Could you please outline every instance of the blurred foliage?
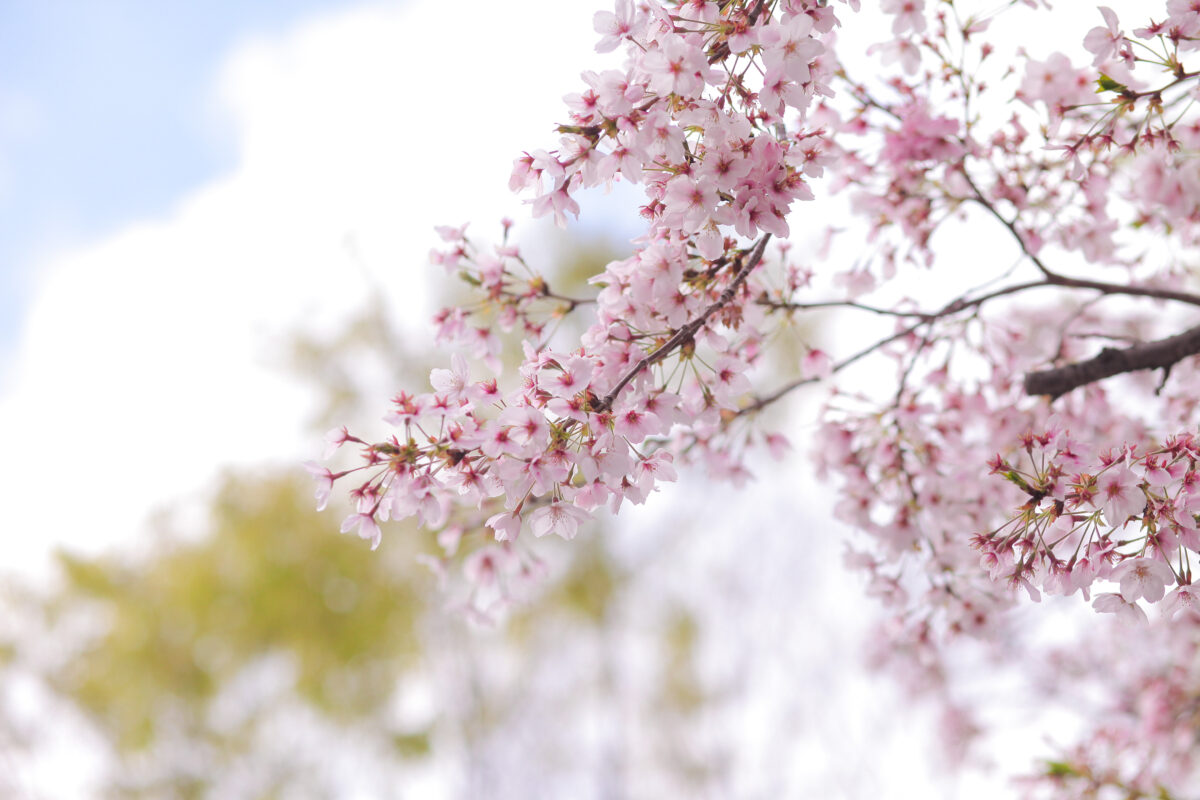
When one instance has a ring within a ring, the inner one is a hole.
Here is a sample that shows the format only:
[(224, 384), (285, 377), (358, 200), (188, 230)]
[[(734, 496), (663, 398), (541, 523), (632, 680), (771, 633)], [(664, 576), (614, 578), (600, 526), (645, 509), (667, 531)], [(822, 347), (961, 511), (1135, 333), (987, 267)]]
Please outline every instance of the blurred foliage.
[(707, 698), (694, 669), (700, 630), (697, 619), (684, 608), (676, 608), (668, 620), (664, 632), (665, 657), (666, 665), (662, 695), (665, 703), (684, 713), (697, 711)]
[[(116, 558), (85, 559), (61, 554), (66, 584), (53, 602), (60, 609), (97, 605), (106, 630), (50, 679), (55, 688), (93, 714), (122, 748), (144, 747), (152, 741), (164, 698), (193, 708), (208, 701), (228, 681), (263, 655), (283, 652), (295, 661), (297, 692), (325, 713), (351, 719), (375, 708), (391, 694), (397, 674), (411, 664), (419, 649), (414, 626), (426, 607), (422, 595), (433, 583), (412, 569), (397, 571), (393, 559), (378, 558), (356, 542), (332, 535), (328, 518), (311, 512), (311, 488), (299, 478), (227, 479), (213, 503), (211, 532), (196, 543), (173, 545), (135, 565)], [(406, 537), (396, 536), (393, 541), (401, 548)]]
[[(373, 394), (364, 379), (391, 383), (398, 386), (420, 374), (423, 366), (417, 353), (409, 352), (391, 311), (382, 297), (374, 294), (365, 308), (334, 335), (322, 337), (308, 332), (294, 334), (288, 360), (291, 371), (313, 383), (321, 402), (311, 424), (316, 428), (324, 430), (343, 424), (361, 414), (366, 400)], [(377, 405), (382, 407), (381, 397), (374, 397)], [(375, 367), (374, 371), (367, 368), (367, 363)]]
[(553, 610), (561, 610), (578, 621), (598, 626), (603, 624), (623, 580), (618, 566), (597, 538), (593, 538), (574, 552), (565, 574), (547, 589), (539, 599), (518, 613), (510, 623), (515, 629), (525, 625), (536, 625), (539, 617), (543, 617)]

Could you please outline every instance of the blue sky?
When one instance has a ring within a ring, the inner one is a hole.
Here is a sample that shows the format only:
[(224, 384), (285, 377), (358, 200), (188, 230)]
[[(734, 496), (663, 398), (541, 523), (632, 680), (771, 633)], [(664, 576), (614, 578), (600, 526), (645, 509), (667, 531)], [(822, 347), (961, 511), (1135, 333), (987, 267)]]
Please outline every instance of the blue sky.
[(20, 326), (31, 270), (41, 257), (95, 238), (130, 221), (160, 214), (185, 192), (228, 169), (234, 153), (208, 98), (213, 73), (224, 56), (242, 40), (282, 32), (300, 19), (320, 12), (363, 4), (349, 0), (210, 0), (204, 3), (162, 3), (149, 0), (106, 0), (100, 3), (53, 0), (16, 0), (0, 4), (0, 373)]

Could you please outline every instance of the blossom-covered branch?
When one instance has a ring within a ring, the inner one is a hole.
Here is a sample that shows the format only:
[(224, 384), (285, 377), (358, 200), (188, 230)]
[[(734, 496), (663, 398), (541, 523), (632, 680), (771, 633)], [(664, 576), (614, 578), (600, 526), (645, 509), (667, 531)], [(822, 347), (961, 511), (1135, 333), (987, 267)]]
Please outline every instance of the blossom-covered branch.
[[(438, 313), (437, 333), (459, 353), (429, 377), (433, 391), (397, 394), (384, 438), (335, 431), (330, 443), (359, 447), (361, 462), (338, 472), (312, 464), (323, 503), (337, 480), (362, 479), (349, 493), (357, 508), (343, 525), (378, 544), (383, 520), (412, 516), (439, 535), (438, 569), (461, 568), (472, 608), (487, 612), (503, 607), (539, 561), (522, 532), (571, 538), (593, 513), (642, 502), (685, 461), (736, 483), (750, 474), (755, 444), (779, 451), (782, 438), (759, 412), (806, 386), (825, 388), (811, 449), (818, 471), (837, 488), (836, 515), (856, 531), (846, 558), (891, 615), (882, 651), (903, 655), (929, 686), (941, 681), (940, 648), (958, 639), (999, 640), (1010, 634), (1006, 613), (1024, 596), (1092, 594), (1094, 610), (1138, 621), (1157, 602), (1173, 626), (1194, 613), (1192, 558), (1200, 553), (1200, 454), (1193, 428), (1200, 415), (1200, 328), (1183, 332), (1164, 304), (1200, 305), (1189, 254), (1200, 244), (1200, 73), (1184, 64), (1200, 46), (1200, 10), (1184, 0), (1168, 0), (1165, 19), (1125, 33), (1109, 8), (1083, 40), (1082, 63), (1058, 52), (1041, 61), (987, 38), (994, 15), (965, 12), (960, 1), (880, 0), (892, 34), (866, 52), (884, 65), (878, 80), (850, 81), (859, 52), (839, 52), (839, 28), (854, 29), (859, 3), (812, 0), (621, 0), (595, 17), (599, 52), (624, 51), (620, 67), (584, 72), (579, 93), (569, 95), (556, 149), (534, 149), (517, 157), (509, 186), (527, 194), (533, 213), (560, 222), (580, 213), (579, 191), (620, 181), (641, 187), (646, 230), (630, 253), (591, 276), (595, 299), (553, 290), (506, 237), (490, 248), (452, 227), (434, 260), (469, 284), (473, 300)], [(524, 355), (514, 380), (502, 374), (499, 356), (506, 333), (520, 339)], [(940, 251), (943, 231), (972, 242), (968, 259)], [(1018, 244), (1017, 258), (979, 242), (997, 232)], [(1145, 343), (1095, 354), (1094, 339)], [(842, 309), (856, 324), (833, 324), (815, 314)], [(1170, 368), (1172, 380), (1155, 386), (1141, 372)], [(574, 339), (558, 324), (569, 315), (587, 329)], [(1007, 4), (1000, 14), (1039, 13), (1030, 2)], [(1190, 772), (1154, 777), (1174, 787)], [(1123, 788), (1152, 784), (1122, 774)]]
[(747, 257), (743, 256), (738, 259), (740, 265), (732, 282), (722, 291), (721, 295), (699, 315), (677, 330), (669, 339), (643, 358), (619, 380), (615, 386), (596, 404), (595, 411), (602, 413), (611, 410), (614, 402), (621, 390), (631, 381), (652, 365), (661, 361), (681, 347), (693, 341), (698, 331), (707, 323), (708, 319), (727, 305), (731, 301), (750, 273), (760, 262), (771, 234), (765, 234)]

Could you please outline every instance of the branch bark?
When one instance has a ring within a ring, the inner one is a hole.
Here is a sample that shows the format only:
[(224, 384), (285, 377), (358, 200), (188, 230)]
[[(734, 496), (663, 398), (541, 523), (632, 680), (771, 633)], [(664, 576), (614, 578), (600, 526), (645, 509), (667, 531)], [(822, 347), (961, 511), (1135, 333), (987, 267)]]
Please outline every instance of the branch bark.
[(1132, 346), (1124, 349), (1104, 348), (1099, 354), (1088, 360), (1056, 368), (1028, 374), (1024, 382), (1025, 392), (1030, 395), (1047, 395), (1053, 400), (1075, 389), (1118, 374), (1150, 369), (1163, 369), (1168, 371), (1175, 363), (1200, 352), (1200, 325), (1179, 334), (1160, 340)]

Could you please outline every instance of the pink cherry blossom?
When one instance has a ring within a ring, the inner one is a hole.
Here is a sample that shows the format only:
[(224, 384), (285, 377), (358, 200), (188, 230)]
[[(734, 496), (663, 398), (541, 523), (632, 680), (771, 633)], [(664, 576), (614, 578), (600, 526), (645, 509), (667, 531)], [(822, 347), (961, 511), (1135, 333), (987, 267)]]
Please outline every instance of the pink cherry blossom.
[(556, 500), (534, 511), (529, 520), (530, 528), (536, 538), (552, 534), (557, 535), (564, 539), (569, 540), (574, 538), (581, 523), (587, 520), (588, 516), (585, 512), (571, 504)]
[(461, 354), (455, 352), (452, 356), (452, 369), (433, 368), (430, 375), (430, 383), (435, 390), (445, 394), (453, 401), (463, 397), (469, 384), (468, 364)]
[(1103, 473), (1098, 479), (1097, 484), (1099, 492), (1097, 499), (1109, 525), (1120, 527), (1132, 516), (1140, 514), (1145, 505), (1145, 497), (1140, 487), (1140, 480), (1127, 466), (1117, 465)]
[(644, 62), (650, 90), (660, 95), (674, 94), (689, 97), (699, 95), (710, 76), (710, 69), (702, 52), (691, 40), (677, 35), (669, 34), (658, 38), (656, 46), (646, 53)]
[(322, 457), (325, 461), (333, 456), (342, 445), (349, 441), (358, 441), (348, 433), (346, 428), (343, 426), (331, 430), (325, 434), (326, 448)]
[(1177, 587), (1167, 595), (1160, 607), (1164, 617), (1174, 617), (1181, 614), (1195, 616), (1200, 615), (1200, 597), (1190, 584)]
[(1116, 614), (1118, 618), (1133, 624), (1144, 624), (1148, 622), (1145, 612), (1135, 603), (1127, 601), (1119, 594), (1106, 593), (1097, 596), (1093, 602), (1093, 607), (1099, 612)]
[(924, 14), (924, 0), (882, 0), (880, 7), (884, 12), (895, 15), (892, 28), (893, 33), (897, 36), (906, 32), (921, 33), (926, 29), (926, 20)]
[(1175, 582), (1175, 576), (1171, 568), (1164, 563), (1150, 558), (1137, 558), (1124, 561), (1113, 569), (1111, 579), (1120, 583), (1122, 597), (1129, 603), (1143, 598), (1153, 603), (1162, 599), (1167, 585)]
[(502, 512), (487, 519), (485, 525), (493, 530), (496, 541), (516, 541), (519, 535), (521, 524), (521, 517), (516, 512)]
[(317, 510), (322, 512), (325, 508), (331, 495), (336, 476), (329, 469), (314, 462), (309, 461), (304, 464), (305, 468), (314, 478), (317, 482), (315, 497), (317, 501)]
[(345, 533), (353, 530), (357, 530), (359, 538), (370, 541), (372, 550), (377, 549), (382, 539), (382, 532), (373, 515), (366, 513), (356, 513), (346, 518), (341, 525), (341, 532)]
[(767, 67), (781, 69), (789, 79), (801, 83), (809, 82), (811, 75), (809, 66), (815, 58), (824, 51), (824, 46), (811, 36), (813, 27), (812, 18), (805, 15), (798, 15), (786, 22), (779, 22), (760, 28), (758, 39), (764, 50), (763, 60)]
[(833, 363), (828, 354), (818, 348), (810, 348), (803, 359), (802, 368), (803, 375), (819, 378), (827, 378), (832, 375)]
[(634, 6), (632, 0), (616, 0), (616, 12), (597, 11), (594, 17), (594, 26), (597, 33), (603, 34), (603, 38), (596, 44), (596, 51), (602, 53), (609, 52), (617, 48), (622, 39), (630, 35), (633, 29), (634, 17)]
[(1131, 65), (1134, 57), (1131, 48), (1120, 29), (1116, 14), (1109, 7), (1101, 6), (1099, 10), (1104, 19), (1105, 25), (1091, 29), (1083, 41), (1084, 48), (1095, 54), (1094, 65), (1098, 66), (1111, 59), (1118, 57), (1125, 59)]

